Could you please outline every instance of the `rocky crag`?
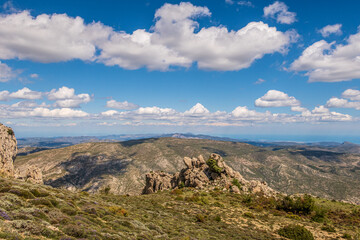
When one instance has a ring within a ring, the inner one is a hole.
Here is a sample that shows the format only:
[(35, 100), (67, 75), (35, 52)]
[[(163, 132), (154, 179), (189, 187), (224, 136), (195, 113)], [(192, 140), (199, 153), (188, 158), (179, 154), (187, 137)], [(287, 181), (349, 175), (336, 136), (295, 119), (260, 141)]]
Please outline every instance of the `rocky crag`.
[(185, 157), (183, 160), (186, 167), (179, 172), (172, 174), (161, 172), (151, 172), (146, 175), (146, 185), (143, 191), (143, 194), (148, 194), (163, 190), (180, 188), (183, 187), (191, 187), (199, 189), (210, 189), (218, 188), (236, 193), (245, 192), (252, 192), (250, 193), (262, 192), (266, 195), (276, 195), (276, 191), (271, 188), (264, 182), (254, 180), (250, 181), (245, 180), (239, 172), (235, 171), (225, 163), (222, 157), (218, 154), (212, 153), (206, 162), (202, 155), (193, 158)]
[(0, 175), (5, 177), (21, 179), (34, 183), (42, 184), (43, 182), (41, 169), (33, 166), (28, 168), (24, 171), (20, 171), (14, 168), (14, 161), (16, 157), (18, 149), (17, 148), (17, 141), (13, 130), (10, 128), (0, 123)]

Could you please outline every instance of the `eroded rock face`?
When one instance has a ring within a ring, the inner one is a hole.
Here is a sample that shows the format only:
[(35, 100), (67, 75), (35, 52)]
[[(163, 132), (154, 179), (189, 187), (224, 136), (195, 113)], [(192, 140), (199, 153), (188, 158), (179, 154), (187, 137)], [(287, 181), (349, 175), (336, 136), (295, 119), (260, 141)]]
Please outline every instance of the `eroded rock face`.
[(17, 141), (15, 137), (15, 135), (12, 129), (8, 127), (7, 127), (0, 123), (0, 174), (7, 177), (14, 177), (14, 166), (13, 162), (16, 157), (17, 153)]
[(13, 164), (17, 154), (17, 141), (14, 133), (12, 129), (0, 123), (0, 175), (7, 177), (15, 178), (25, 180), (34, 183), (43, 184), (42, 171), (41, 169), (32, 166), (27, 168), (25, 171), (21, 172), (17, 169), (15, 169)]
[(195, 158), (184, 157), (184, 163), (186, 167), (179, 172), (174, 174), (172, 174), (161, 172), (154, 172), (146, 174), (146, 185), (143, 191), (144, 194), (154, 193), (155, 192), (168, 189), (173, 189), (181, 187), (192, 187), (200, 189), (206, 189), (219, 188), (236, 193), (245, 192), (250, 192), (254, 193), (258, 192), (262, 192), (266, 195), (274, 195), (277, 193), (267, 185), (265, 182), (255, 181), (256, 180), (248, 181), (243, 178), (239, 172), (235, 171), (225, 163), (222, 157), (218, 154), (212, 153), (207, 162), (204, 159), (201, 155), (199, 157)]

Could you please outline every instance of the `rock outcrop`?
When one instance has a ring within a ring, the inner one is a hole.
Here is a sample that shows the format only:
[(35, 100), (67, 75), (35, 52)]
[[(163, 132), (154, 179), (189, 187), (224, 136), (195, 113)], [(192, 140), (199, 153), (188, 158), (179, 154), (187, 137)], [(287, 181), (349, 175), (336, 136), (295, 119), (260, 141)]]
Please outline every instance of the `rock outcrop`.
[(0, 123), (0, 175), (2, 175), (8, 177), (14, 177), (14, 165), (13, 163), (16, 157), (17, 153), (17, 141), (15, 137), (15, 135), (12, 129), (8, 127), (7, 127)]
[(14, 133), (12, 129), (0, 123), (0, 175), (7, 177), (20, 179), (34, 183), (43, 184), (42, 171), (41, 169), (33, 166), (29, 167), (24, 171), (20, 172), (19, 169), (14, 169), (14, 161), (16, 157), (17, 153), (17, 141)]
[(168, 189), (173, 189), (183, 187), (191, 187), (201, 189), (209, 189), (220, 188), (224, 190), (229, 190), (235, 193), (246, 192), (250, 192), (254, 193), (258, 192), (262, 192), (266, 195), (274, 195), (277, 193), (263, 182), (252, 180), (253, 181), (248, 181), (243, 178), (239, 172), (235, 171), (225, 163), (222, 157), (218, 154), (212, 153), (207, 161), (200, 155), (199, 157), (195, 158), (184, 157), (184, 163), (186, 167), (179, 172), (172, 174), (161, 172), (153, 172), (146, 174), (146, 185), (143, 191), (144, 194), (154, 193), (155, 192)]

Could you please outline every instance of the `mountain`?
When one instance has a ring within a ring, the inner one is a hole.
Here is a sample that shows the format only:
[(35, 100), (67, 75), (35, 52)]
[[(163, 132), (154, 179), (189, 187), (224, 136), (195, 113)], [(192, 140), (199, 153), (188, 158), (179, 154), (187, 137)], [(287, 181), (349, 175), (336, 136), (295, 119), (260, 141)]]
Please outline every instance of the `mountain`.
[(241, 142), (219, 141), (204, 139), (170, 138), (165, 137), (133, 140), (120, 142), (100, 142), (84, 143), (63, 148), (40, 151), (23, 156), (18, 156), (15, 161), (15, 166), (20, 169), (24, 169), (30, 166), (36, 166), (42, 169), (45, 183), (55, 187), (60, 187), (75, 190), (83, 190), (91, 192), (95, 192), (109, 186), (112, 193), (121, 194), (140, 194), (145, 184), (145, 174), (150, 171), (162, 171), (170, 173), (178, 172), (184, 167), (183, 160), (184, 156), (197, 156), (201, 154), (206, 157), (211, 153), (221, 154), (227, 164), (247, 179), (265, 181), (271, 188), (288, 194), (307, 193), (317, 196), (356, 203), (360, 203), (360, 155), (335, 151), (329, 149), (310, 146), (284, 147), (259, 147)]

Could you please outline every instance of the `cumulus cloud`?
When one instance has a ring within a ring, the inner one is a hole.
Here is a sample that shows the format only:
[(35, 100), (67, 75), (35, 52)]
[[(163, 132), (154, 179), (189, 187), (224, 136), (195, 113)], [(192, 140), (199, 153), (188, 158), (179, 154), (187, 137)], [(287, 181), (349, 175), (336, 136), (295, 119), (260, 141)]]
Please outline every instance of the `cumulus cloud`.
[(300, 101), (299, 101), (294, 97), (287, 94), (283, 92), (275, 90), (269, 90), (265, 95), (260, 98), (256, 99), (255, 104), (255, 106), (260, 107), (273, 107), (298, 106), (300, 105)]
[(328, 25), (319, 30), (319, 32), (323, 37), (327, 37), (332, 34), (341, 35), (342, 33), (341, 29), (342, 25), (343, 24), (336, 24), (332, 25)]
[(360, 43), (360, 31), (347, 39), (347, 44), (337, 44), (334, 42), (329, 43), (324, 40), (321, 40), (313, 44), (305, 49), (300, 57), (291, 64), (290, 69), (296, 71), (306, 71), (305, 75), (309, 77), (309, 82), (334, 82), (347, 81), (360, 78), (360, 48), (358, 47)]
[(110, 100), (106, 102), (106, 107), (110, 108), (126, 110), (131, 110), (139, 108), (140, 106), (136, 104), (128, 102), (129, 101), (119, 102), (118, 102), (114, 100)]
[(95, 45), (98, 41), (106, 39), (112, 29), (100, 23), (85, 24), (83, 19), (79, 17), (74, 18), (70, 17), (65, 14), (51, 14), (53, 15), (42, 14), (35, 17), (31, 16), (29, 11), (16, 12), (18, 13), (0, 15), (0, 35), (2, 36), (0, 40), (0, 59), (26, 59), (44, 63), (66, 61), (73, 59), (92, 60), (94, 56), (96, 49)]
[(84, 117), (88, 116), (88, 113), (85, 112), (80, 110), (75, 110), (68, 108), (63, 108), (51, 109), (45, 108), (39, 107), (41, 108), (36, 108), (29, 112), (28, 115), (34, 117), (41, 117), (60, 118), (67, 118), (80, 117)]
[(76, 108), (80, 106), (80, 104), (87, 103), (91, 101), (91, 98), (89, 94), (84, 94), (86, 93), (76, 95), (75, 93), (75, 89), (66, 87), (67, 86), (64, 86), (58, 89), (53, 89), (47, 94), (47, 98), (50, 100), (54, 100), (56, 101), (54, 105), (55, 107), (68, 108)]
[(296, 13), (288, 11), (288, 7), (285, 3), (277, 1), (272, 4), (264, 8), (264, 16), (266, 17), (270, 17), (274, 19), (279, 23), (286, 24), (291, 24), (295, 22), (296, 20)]
[(357, 110), (360, 110), (360, 103), (359, 101), (355, 102), (348, 101), (347, 99), (341, 99), (334, 97), (327, 101), (326, 106), (330, 108), (353, 108)]
[(24, 88), (10, 94), (9, 95), (10, 98), (17, 99), (26, 99), (30, 100), (41, 99), (43, 95), (41, 92), (33, 91), (26, 87), (24, 87)]
[(3, 63), (0, 60), (0, 82), (6, 82), (10, 80), (16, 76), (17, 75), (7, 64)]
[(210, 112), (209, 110), (205, 108), (202, 104), (198, 103), (195, 105), (190, 109), (186, 111), (185, 110), (185, 114), (190, 115), (202, 115), (209, 114)]
[(262, 22), (251, 22), (244, 27), (236, 31), (230, 31), (225, 27), (220, 26), (216, 27), (202, 28), (195, 32), (200, 24), (192, 19), (202, 16), (210, 16), (211, 14), (208, 8), (204, 7), (197, 7), (189, 3), (181, 3), (177, 5), (166, 4), (156, 11), (155, 16), (157, 20), (154, 27), (154, 33), (153, 37), (155, 41), (163, 44), (189, 59), (193, 62), (197, 63), (198, 68), (205, 69), (226, 71), (233, 70), (238, 70), (249, 67), (254, 60), (262, 58), (266, 54), (284, 51), (292, 40), (293, 32), (284, 33), (279, 31), (274, 27), (270, 27)]
[[(342, 93), (342, 98), (333, 97), (328, 100), (326, 104), (326, 107), (331, 108), (353, 108), (357, 110), (360, 110), (360, 90), (348, 89)], [(351, 101), (347, 100), (350, 99)]]
[[(137, 69), (145, 67), (151, 70), (167, 70), (172, 67), (189, 67), (196, 62), (199, 69), (204, 69), (226, 71), (238, 70), (249, 67), (256, 59), (260, 59), (266, 54), (271, 54), (277, 52), (285, 52), (288, 46), (294, 39), (294, 31), (282, 32), (262, 22), (251, 22), (241, 29), (235, 30), (229, 30), (223, 26), (215, 26), (199, 28), (199, 22), (194, 19), (205, 16), (210, 17), (212, 12), (206, 7), (195, 6), (190, 3), (182, 3), (178, 4), (165, 4), (155, 12), (155, 24), (150, 31), (138, 29), (131, 33), (115, 30), (98, 22), (86, 24), (81, 17), (70, 17), (65, 14), (44, 14), (33, 17), (29, 11), (24, 11), (0, 16), (0, 59), (25, 59), (44, 63), (64, 61), (76, 59), (101, 62), (109, 66), (117, 66), (127, 69)], [(252, 2), (240, 1), (239, 4), (246, 5)]]
[(0, 101), (8, 101), (10, 98), (10, 92), (6, 90), (2, 91), (0, 93)]
[(360, 91), (358, 90), (350, 89), (345, 90), (342, 94), (342, 97), (347, 98), (351, 100), (358, 101), (360, 101)]

